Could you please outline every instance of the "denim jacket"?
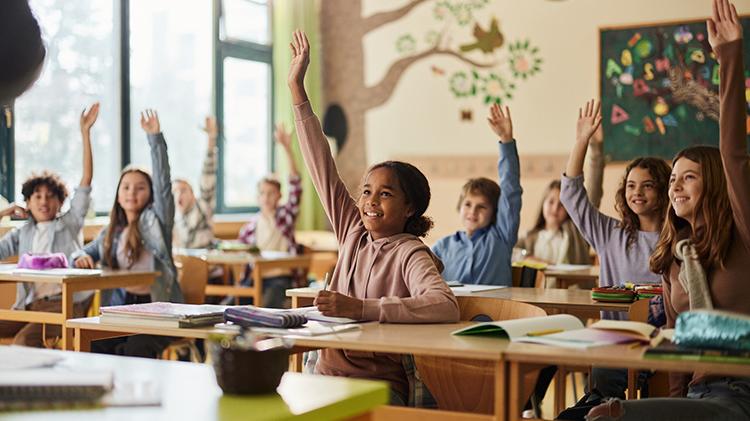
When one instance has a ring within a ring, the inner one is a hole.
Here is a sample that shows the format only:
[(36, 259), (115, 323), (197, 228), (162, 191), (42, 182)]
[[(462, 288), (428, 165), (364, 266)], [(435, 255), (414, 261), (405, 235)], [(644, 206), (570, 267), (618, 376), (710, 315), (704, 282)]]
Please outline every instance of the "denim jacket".
[[(77, 186), (70, 202), (70, 209), (55, 219), (54, 234), (51, 250), (57, 253), (64, 253), (68, 259), (80, 248), (82, 243), (80, 234), (90, 202), (91, 186)], [(21, 226), (14, 229), (0, 239), (0, 261), (13, 256), (19, 256), (32, 251), (36, 222), (30, 217), (27, 222)], [(20, 310), (33, 301), (34, 295), (34, 283), (20, 282), (17, 285), (17, 294), (13, 309)], [(74, 300), (78, 302), (83, 300), (89, 296), (92, 292), (79, 292), (74, 295)]]
[[(162, 133), (147, 136), (151, 148), (153, 191), (153, 202), (141, 212), (138, 223), (144, 246), (154, 257), (154, 268), (160, 275), (151, 286), (151, 301), (183, 302), (183, 297), (177, 278), (177, 271), (173, 262), (171, 243), (174, 222), (175, 206), (171, 186), (171, 178), (166, 143)], [(104, 265), (103, 252), (104, 238), (109, 228), (107, 225), (99, 234), (96, 239), (84, 246), (83, 250), (73, 254), (75, 259), (85, 253), (92, 257), (95, 262), (101, 261)], [(114, 300), (117, 290), (102, 291), (102, 305), (109, 305), (120, 304)], [(111, 249), (111, 259), (115, 260), (120, 236), (115, 235)]]

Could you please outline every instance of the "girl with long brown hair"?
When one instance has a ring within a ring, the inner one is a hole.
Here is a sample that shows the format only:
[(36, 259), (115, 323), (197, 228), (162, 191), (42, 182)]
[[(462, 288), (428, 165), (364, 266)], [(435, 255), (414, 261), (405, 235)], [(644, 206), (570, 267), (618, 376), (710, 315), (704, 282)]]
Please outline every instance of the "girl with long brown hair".
[[(656, 249), (651, 259), (651, 269), (662, 276), (667, 327), (674, 327), (676, 318), (681, 312), (699, 309), (717, 309), (750, 314), (750, 291), (747, 287), (747, 274), (750, 268), (750, 157), (747, 152), (745, 81), (743, 68), (742, 29), (735, 7), (726, 0), (713, 0), (713, 17), (707, 22), (709, 42), (720, 63), (720, 149), (702, 146), (684, 149), (674, 159), (670, 180), (668, 213)], [(612, 400), (589, 412), (589, 419), (602, 420), (620, 419), (625, 420), (659, 419), (664, 420), (733, 420), (750, 418), (750, 379), (724, 376), (713, 376), (697, 372), (692, 375), (674, 375), (670, 377), (671, 396), (691, 399), (656, 399), (627, 402)]]

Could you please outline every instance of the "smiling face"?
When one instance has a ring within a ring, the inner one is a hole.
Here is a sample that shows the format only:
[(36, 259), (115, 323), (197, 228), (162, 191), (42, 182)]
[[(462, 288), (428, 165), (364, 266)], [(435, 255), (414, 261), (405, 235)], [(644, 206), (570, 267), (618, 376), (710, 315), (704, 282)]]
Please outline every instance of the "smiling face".
[(699, 219), (698, 210), (698, 206), (703, 193), (703, 178), (700, 164), (684, 157), (677, 160), (673, 167), (669, 183), (669, 196), (670, 202), (677, 216), (687, 220), (692, 224)]
[(401, 188), (397, 178), (391, 168), (379, 167), (369, 172), (366, 176), (358, 202), (358, 206), (363, 223), (374, 239), (383, 238), (404, 232), (406, 221), (414, 213), (407, 201), (406, 195)]
[(629, 173), (626, 180), (625, 193), (625, 197), (627, 205), (638, 217), (651, 216), (658, 211), (658, 203), (656, 183), (647, 168), (634, 167)]
[(557, 230), (567, 218), (568, 216), (567, 212), (560, 200), (560, 189), (551, 189), (545, 198), (542, 207), (542, 212), (545, 223), (545, 229), (550, 230)]
[(491, 202), (484, 196), (480, 194), (476, 194), (469, 192), (464, 197), (459, 207), (459, 215), (460, 221), (467, 233), (470, 238), (476, 231), (486, 227), (492, 222), (493, 213), (494, 209)]
[(54, 219), (59, 211), (62, 203), (59, 197), (45, 184), (40, 184), (34, 191), (27, 201), (27, 206), (35, 221), (40, 222), (46, 222)]
[(132, 171), (126, 173), (122, 176), (118, 190), (117, 201), (126, 213), (132, 215), (139, 214), (146, 206), (149, 202), (151, 195), (150, 183), (146, 175), (137, 171)]
[(273, 214), (277, 208), (282, 195), (278, 185), (268, 182), (260, 182), (258, 186), (258, 200), (259, 206), (262, 212), (268, 214)]

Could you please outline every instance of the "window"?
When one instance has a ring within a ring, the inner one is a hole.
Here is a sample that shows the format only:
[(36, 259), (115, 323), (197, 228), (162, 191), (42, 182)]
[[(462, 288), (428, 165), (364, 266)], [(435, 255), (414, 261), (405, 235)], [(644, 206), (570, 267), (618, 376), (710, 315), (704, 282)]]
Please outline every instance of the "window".
[(150, 168), (149, 148), (140, 125), (140, 111), (149, 107), (157, 110), (168, 145), (173, 178), (185, 178), (197, 185), (207, 144), (206, 134), (201, 130), (207, 115), (216, 114), (220, 127), (217, 212), (252, 211), (256, 206), (256, 185), (259, 178), (272, 170), (272, 61), (270, 4), (263, 0), (80, 0), (73, 1), (29, 0), (43, 28), (48, 54), (43, 72), (35, 87), (14, 102), (14, 127), (8, 131), (0, 123), (0, 190), (20, 198), (21, 183), (31, 172), (48, 169), (59, 173), (73, 189), (81, 177), (81, 149), (79, 119), (82, 109), (96, 101), (102, 103), (99, 118), (92, 131), (94, 158), (93, 203), (97, 212), (106, 214), (112, 206), (120, 168), (131, 163)]
[(206, 116), (211, 114), (212, 62), (212, 45), (211, 2), (204, 0), (130, 0), (130, 155), (132, 163), (150, 168), (150, 152), (145, 134), (140, 126), (140, 112), (149, 107), (158, 111), (162, 129), (168, 144), (172, 177), (185, 178), (197, 187), (207, 144), (206, 134), (201, 130)]
[(116, 92), (116, 40), (113, 36), (115, 24), (115, 1), (81, 0), (61, 2), (50, 0), (31, 0), (30, 4), (41, 24), (47, 49), (47, 57), (42, 74), (34, 87), (15, 102), (15, 118), (14, 137), (15, 200), (22, 200), (21, 184), (31, 173), (46, 169), (57, 172), (71, 189), (78, 185), (82, 171), (82, 152), (79, 119), (82, 109), (96, 101), (102, 102), (99, 117), (92, 131), (92, 147), (94, 154), (93, 198), (96, 210), (108, 210), (111, 206), (120, 162), (119, 147), (119, 104)]

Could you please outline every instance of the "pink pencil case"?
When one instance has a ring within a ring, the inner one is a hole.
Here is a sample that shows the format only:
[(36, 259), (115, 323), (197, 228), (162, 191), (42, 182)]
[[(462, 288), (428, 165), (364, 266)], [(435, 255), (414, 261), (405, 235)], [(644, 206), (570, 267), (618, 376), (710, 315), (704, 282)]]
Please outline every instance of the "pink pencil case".
[(20, 258), (17, 267), (27, 269), (43, 269), (66, 268), (68, 267), (68, 261), (64, 253), (37, 254), (25, 253)]

